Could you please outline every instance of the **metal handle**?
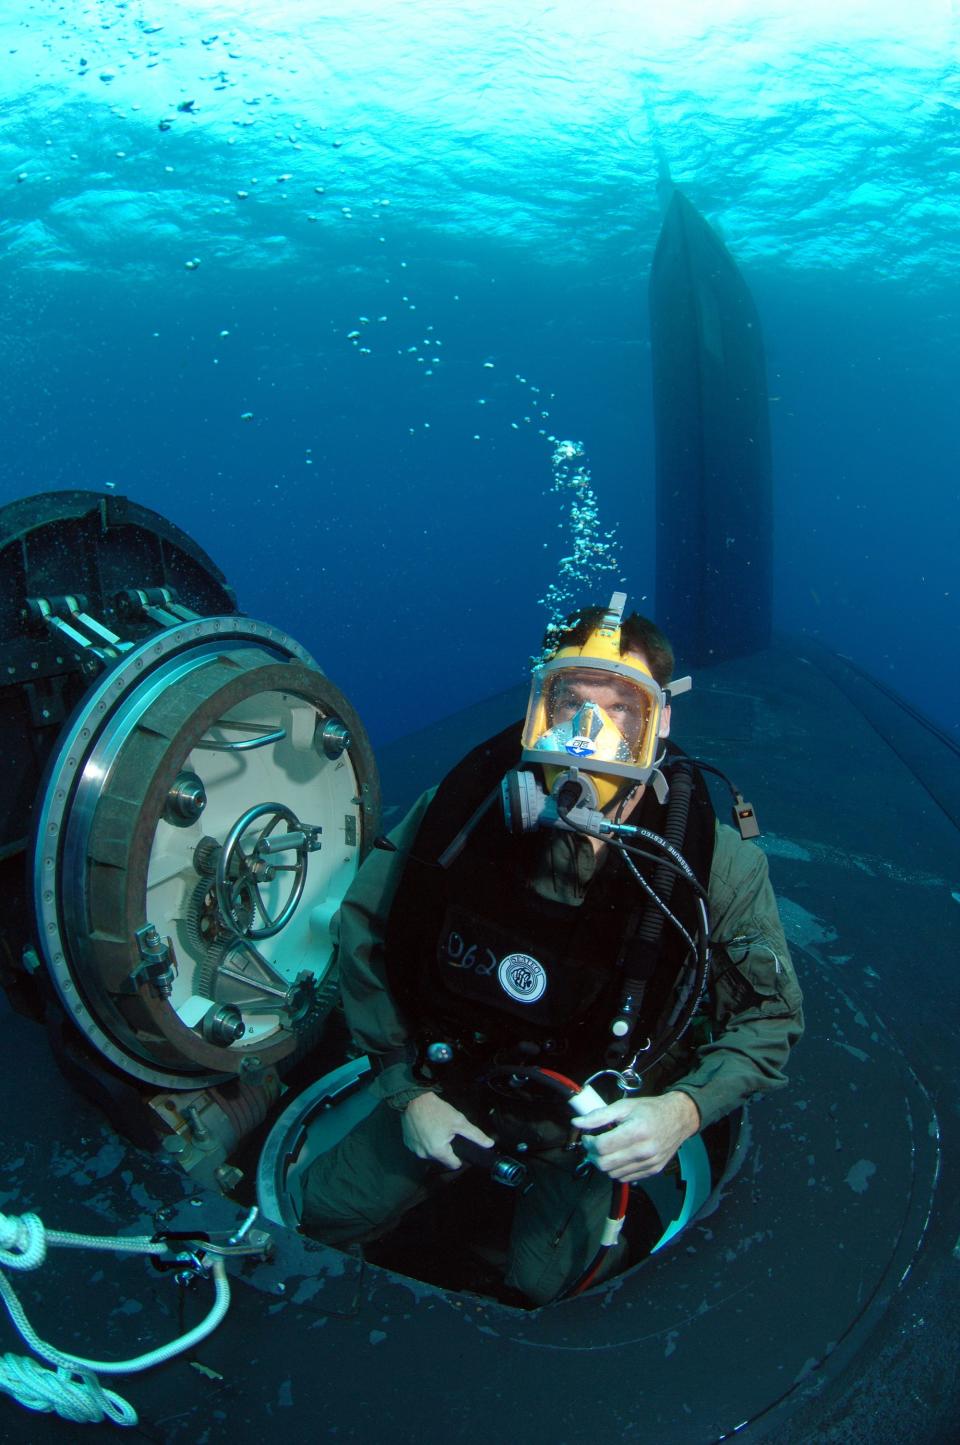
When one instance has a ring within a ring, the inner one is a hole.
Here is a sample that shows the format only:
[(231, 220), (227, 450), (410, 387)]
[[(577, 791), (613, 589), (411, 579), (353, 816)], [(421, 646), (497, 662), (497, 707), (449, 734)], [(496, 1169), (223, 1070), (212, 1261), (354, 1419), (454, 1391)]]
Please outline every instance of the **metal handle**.
[[(252, 738), (239, 740), (235, 742), (221, 742), (211, 739), (204, 738), (193, 744), (195, 748), (208, 750), (241, 752), (254, 750), (282, 740), (286, 737), (286, 729), (281, 728)], [(245, 725), (225, 723), (216, 724), (221, 727)]]

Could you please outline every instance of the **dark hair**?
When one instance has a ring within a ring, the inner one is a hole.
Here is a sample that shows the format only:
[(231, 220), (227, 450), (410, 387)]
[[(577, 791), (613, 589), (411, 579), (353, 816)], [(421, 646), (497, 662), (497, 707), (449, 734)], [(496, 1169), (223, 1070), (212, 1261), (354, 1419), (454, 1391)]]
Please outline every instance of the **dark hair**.
[[(675, 658), (671, 644), (654, 622), (634, 612), (622, 621), (620, 631), (620, 652), (635, 651), (642, 653), (649, 665), (651, 673), (662, 688), (672, 679)], [(607, 610), (599, 605), (579, 609), (567, 617), (564, 624), (549, 628), (544, 638), (544, 657), (551, 655), (563, 647), (572, 646), (582, 647), (604, 619)]]

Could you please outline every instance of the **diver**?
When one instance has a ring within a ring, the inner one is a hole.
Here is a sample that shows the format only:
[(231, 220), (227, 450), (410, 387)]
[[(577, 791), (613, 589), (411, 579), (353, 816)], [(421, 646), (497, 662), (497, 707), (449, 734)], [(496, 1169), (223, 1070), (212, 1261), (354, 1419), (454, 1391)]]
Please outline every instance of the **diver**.
[[(332, 1246), (367, 1245), (387, 1234), (407, 1211), (457, 1178), (462, 1159), (495, 1150), (524, 1163), (530, 1186), (516, 1193), (504, 1278), (508, 1293), (534, 1307), (560, 1298), (579, 1280), (605, 1278), (630, 1262), (610, 1208), (611, 1193), (664, 1171), (687, 1138), (724, 1117), (755, 1093), (785, 1086), (784, 1066), (803, 1029), (802, 1002), (762, 852), (716, 818), (701, 768), (670, 740), (671, 696), (690, 687), (689, 678), (672, 683), (673, 649), (655, 624), (635, 613), (624, 619), (625, 594), (616, 593), (609, 607), (583, 608), (549, 637), (533, 676), (526, 718), (476, 748), (371, 852), (344, 898), (337, 927), (343, 1001), (353, 1041), (372, 1060), (377, 1107), (344, 1138), (310, 1165), (303, 1180), (302, 1228)], [(440, 1202), (456, 1211), (456, 1186)]]

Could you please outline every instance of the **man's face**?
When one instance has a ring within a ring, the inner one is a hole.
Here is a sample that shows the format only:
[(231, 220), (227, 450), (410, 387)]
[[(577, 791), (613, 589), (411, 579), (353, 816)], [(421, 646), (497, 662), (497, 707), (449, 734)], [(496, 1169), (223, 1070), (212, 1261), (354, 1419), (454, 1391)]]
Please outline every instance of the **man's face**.
[(572, 720), (585, 702), (598, 706), (616, 726), (633, 751), (639, 742), (649, 710), (648, 698), (638, 688), (610, 673), (586, 668), (563, 674), (558, 681), (551, 697), (550, 719), (553, 726)]
[[(550, 726), (571, 720), (585, 702), (590, 702), (601, 708), (619, 730), (634, 753), (638, 748), (653, 704), (647, 692), (627, 679), (606, 671), (584, 667), (562, 673), (558, 678), (550, 700)], [(659, 733), (663, 738), (669, 732), (669, 706), (661, 714)], [(645, 668), (649, 667), (646, 660), (640, 653), (626, 653), (625, 657), (639, 662)]]

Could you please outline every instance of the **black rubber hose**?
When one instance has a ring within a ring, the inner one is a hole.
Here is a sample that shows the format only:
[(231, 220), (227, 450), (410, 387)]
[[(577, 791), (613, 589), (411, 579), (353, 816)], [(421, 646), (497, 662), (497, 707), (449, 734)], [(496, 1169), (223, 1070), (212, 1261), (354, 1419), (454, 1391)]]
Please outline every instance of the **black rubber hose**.
[[(686, 835), (693, 789), (692, 771), (685, 766), (675, 765), (672, 770), (670, 797), (663, 835), (667, 841), (680, 852)], [(655, 945), (659, 943), (665, 921), (663, 912), (651, 906), (646, 909), (637, 930), (636, 938), (642, 944)], [(656, 894), (669, 906), (676, 878), (676, 869), (663, 862), (655, 869), (651, 885)]]

